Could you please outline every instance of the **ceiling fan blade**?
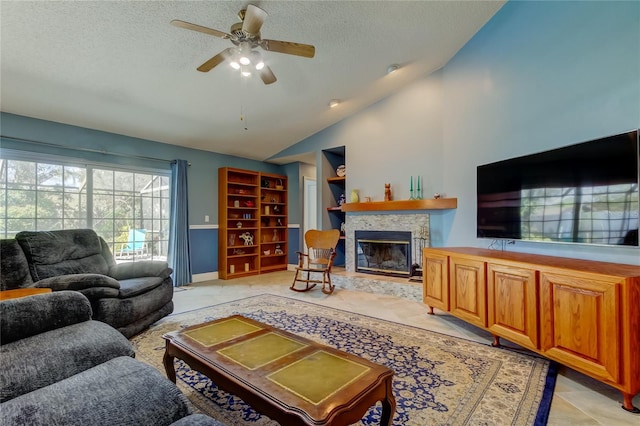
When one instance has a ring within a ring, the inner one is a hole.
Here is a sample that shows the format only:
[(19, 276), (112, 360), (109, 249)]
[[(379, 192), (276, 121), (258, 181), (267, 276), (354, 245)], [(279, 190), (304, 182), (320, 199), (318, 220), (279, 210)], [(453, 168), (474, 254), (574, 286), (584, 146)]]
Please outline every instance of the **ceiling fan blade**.
[(264, 83), (265, 84), (270, 84), (275, 83), (277, 79), (272, 71), (269, 67), (265, 65), (259, 72), (260, 73), (260, 77)]
[(315, 47), (312, 45), (283, 41), (263, 39), (260, 44), (263, 49), (270, 51), (300, 56), (309, 58), (313, 58), (315, 54)]
[(264, 21), (268, 15), (267, 12), (249, 3), (244, 18), (242, 27), (242, 31), (250, 35), (254, 35), (255, 36), (259, 35), (262, 26)]
[(232, 37), (230, 34), (217, 30), (183, 21), (179, 20), (172, 20), (171, 24), (178, 27), (195, 31), (211, 35), (220, 38), (227, 39)]
[(216, 66), (228, 58), (232, 56), (233, 52), (233, 48), (227, 48), (207, 61), (197, 68), (198, 71), (203, 72), (208, 72)]

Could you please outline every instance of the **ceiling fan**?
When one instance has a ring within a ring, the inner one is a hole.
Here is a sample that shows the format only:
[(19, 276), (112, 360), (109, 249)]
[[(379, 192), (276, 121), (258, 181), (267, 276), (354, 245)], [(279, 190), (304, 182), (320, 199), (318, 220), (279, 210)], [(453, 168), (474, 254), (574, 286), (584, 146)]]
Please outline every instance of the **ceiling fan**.
[(260, 30), (267, 16), (267, 12), (249, 3), (246, 9), (242, 9), (238, 14), (240, 21), (232, 25), (229, 33), (217, 30), (180, 20), (172, 20), (171, 24), (175, 26), (207, 34), (224, 39), (228, 39), (237, 47), (230, 47), (217, 54), (197, 68), (198, 71), (207, 72), (226, 60), (230, 61), (231, 66), (240, 70), (245, 75), (249, 75), (251, 67), (257, 71), (265, 84), (272, 84), (277, 80), (271, 69), (262, 61), (260, 53), (254, 49), (260, 46), (263, 50), (311, 58), (315, 56), (315, 49), (313, 45), (266, 39), (261, 39)]

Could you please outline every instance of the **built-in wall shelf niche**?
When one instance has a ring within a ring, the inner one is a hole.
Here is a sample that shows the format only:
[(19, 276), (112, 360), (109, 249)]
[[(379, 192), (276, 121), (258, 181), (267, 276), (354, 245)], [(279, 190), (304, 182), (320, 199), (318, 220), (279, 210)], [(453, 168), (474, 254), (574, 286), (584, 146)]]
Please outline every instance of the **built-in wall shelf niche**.
[(440, 198), (438, 199), (404, 200), (388, 201), (379, 201), (352, 203), (346, 203), (341, 206), (343, 212), (379, 211), (391, 211), (414, 210), (436, 210), (457, 209), (457, 198)]
[(341, 207), (341, 203), (345, 200), (346, 182), (346, 176), (345, 172), (346, 160), (346, 155), (345, 147), (341, 146), (325, 150), (323, 150), (323, 159), (321, 165), (321, 174), (326, 180), (326, 184), (322, 189), (322, 206), (326, 209), (322, 216), (321, 223), (321, 229), (338, 229), (342, 233), (336, 249), (337, 256), (334, 261), (334, 266), (344, 266), (345, 262), (345, 239), (344, 232), (345, 214)]

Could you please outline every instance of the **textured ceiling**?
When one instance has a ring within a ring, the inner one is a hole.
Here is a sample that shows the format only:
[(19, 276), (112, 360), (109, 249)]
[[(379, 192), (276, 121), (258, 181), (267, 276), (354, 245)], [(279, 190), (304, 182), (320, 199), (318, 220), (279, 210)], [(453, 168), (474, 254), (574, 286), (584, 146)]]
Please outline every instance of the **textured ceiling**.
[[(229, 1), (1, 1), (0, 8), (1, 39), (0, 104), (2, 111), (178, 145), (262, 160), (373, 103), (419, 77), (442, 67), (501, 7), (505, 1), (252, 1), (269, 13), (261, 31), (262, 37), (315, 45), (317, 55), (312, 59), (263, 51), (263, 56), (279, 80), (265, 86), (257, 76), (246, 79), (224, 63), (205, 74), (195, 68), (231, 44), (228, 40), (171, 26), (170, 20), (179, 19), (226, 32), (238, 20), (237, 13), (249, 2)], [(397, 73), (385, 76), (388, 65), (396, 63), (403, 66)], [(337, 108), (328, 109), (328, 101), (334, 98), (344, 100)]]

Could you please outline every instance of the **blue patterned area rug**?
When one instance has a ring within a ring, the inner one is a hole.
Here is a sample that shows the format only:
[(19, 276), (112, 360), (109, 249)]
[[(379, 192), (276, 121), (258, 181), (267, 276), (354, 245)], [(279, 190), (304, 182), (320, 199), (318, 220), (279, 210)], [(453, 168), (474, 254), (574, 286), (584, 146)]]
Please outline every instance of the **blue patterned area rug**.
[[(395, 371), (393, 386), (397, 402), (393, 425), (546, 425), (556, 374), (554, 366), (548, 360), (513, 351), (493, 347), (413, 327), (298, 300), (266, 294), (252, 297), (167, 317), (132, 339), (138, 358), (164, 372), (162, 361), (164, 350), (163, 334), (184, 327), (235, 314), (239, 314), (357, 355), (387, 366)], [(229, 425), (276, 425), (277, 423), (258, 413), (240, 399), (219, 389), (205, 376), (192, 370), (180, 360), (176, 360), (176, 374), (179, 387), (199, 410)], [(378, 425), (382, 407), (379, 403), (371, 408), (358, 425)]]

